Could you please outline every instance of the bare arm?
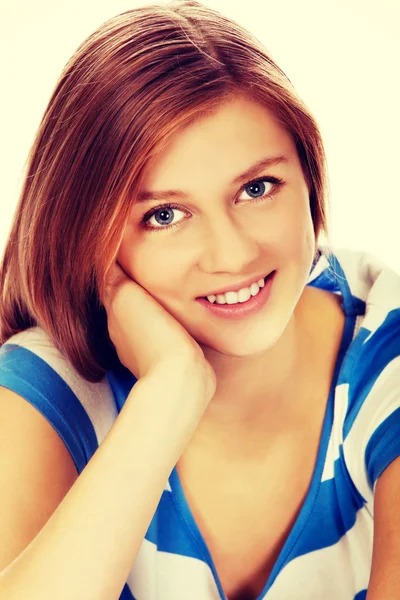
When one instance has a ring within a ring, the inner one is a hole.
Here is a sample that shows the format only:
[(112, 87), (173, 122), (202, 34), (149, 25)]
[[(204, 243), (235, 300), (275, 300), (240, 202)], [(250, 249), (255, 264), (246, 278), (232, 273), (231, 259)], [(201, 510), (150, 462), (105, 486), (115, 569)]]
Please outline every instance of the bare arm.
[(377, 481), (374, 496), (374, 539), (371, 575), (367, 595), (367, 600), (397, 600), (400, 596), (400, 462), (400, 456), (388, 466)]
[[(0, 598), (10, 600), (71, 600), (117, 600), (126, 581), (171, 471), (188, 442), (208, 401), (203, 378), (198, 376), (199, 368), (180, 360), (180, 366), (172, 372), (170, 363), (163, 364), (136, 383), (114, 425), (102, 444), (40, 532), (18, 557), (0, 573)], [(197, 402), (198, 414), (192, 409)]]

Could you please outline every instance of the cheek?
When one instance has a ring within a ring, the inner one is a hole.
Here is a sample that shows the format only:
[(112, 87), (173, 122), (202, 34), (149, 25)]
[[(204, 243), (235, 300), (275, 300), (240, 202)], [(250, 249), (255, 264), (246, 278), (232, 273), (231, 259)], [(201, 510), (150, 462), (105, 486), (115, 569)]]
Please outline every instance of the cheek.
[(272, 233), (274, 243), (280, 250), (281, 255), (283, 255), (289, 260), (299, 261), (307, 263), (313, 260), (315, 249), (315, 237), (313, 224), (309, 205), (308, 194), (291, 198), (291, 201), (287, 203), (285, 211), (282, 212), (281, 217), (274, 225)]
[(133, 242), (124, 239), (121, 245), (118, 255), (118, 259), (121, 264), (130, 277), (137, 282), (147, 290), (155, 295), (166, 293), (182, 288), (182, 279), (184, 272), (182, 261), (182, 255), (175, 258), (168, 252), (162, 251), (157, 243)]
[(314, 228), (310, 211), (303, 213), (303, 217), (299, 223), (299, 229), (297, 237), (296, 235), (297, 246), (294, 250), (296, 259), (297, 256), (297, 261), (306, 280), (308, 279), (309, 274), (315, 254), (316, 248), (316, 244)]

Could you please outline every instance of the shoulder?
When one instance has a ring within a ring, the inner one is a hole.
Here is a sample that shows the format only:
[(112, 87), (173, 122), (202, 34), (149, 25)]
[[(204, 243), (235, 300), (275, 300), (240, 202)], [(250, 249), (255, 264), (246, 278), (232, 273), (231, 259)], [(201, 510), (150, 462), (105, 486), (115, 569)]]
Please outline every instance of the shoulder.
[(365, 252), (342, 249), (324, 250), (310, 275), (309, 283), (318, 288), (336, 293), (341, 299), (343, 310), (352, 328), (352, 337), (341, 374), (341, 380), (349, 383), (361, 382), (365, 384), (367, 380), (371, 384), (387, 365), (400, 355), (400, 275), (371, 254)]
[(117, 409), (112, 390), (107, 378), (98, 383), (93, 383), (83, 379), (66, 358), (55, 346), (44, 330), (39, 327), (33, 327), (16, 334), (7, 340), (0, 349), (0, 385), (13, 391), (25, 399), (44, 415), (61, 436), (72, 454), (80, 472), (98, 446), (103, 440), (117, 417)]
[(365, 397), (374, 387), (375, 394), (384, 383), (396, 387), (400, 371), (400, 275), (375, 257), (367, 253), (341, 250), (336, 253), (336, 258), (341, 268), (343, 279), (340, 284), (345, 296), (347, 286), (347, 294), (353, 301), (353, 305), (360, 303), (364, 306), (363, 310), (359, 307), (353, 341), (349, 349), (349, 358), (347, 366), (343, 371), (341, 379), (349, 385), (350, 395), (359, 396), (363, 393)]
[(335, 292), (341, 297), (346, 320), (344, 335), (347, 339), (335, 387), (335, 435), (339, 435), (349, 473), (354, 483), (366, 501), (372, 503), (375, 484), (381, 474), (400, 452), (400, 276), (381, 261), (368, 253), (348, 250), (335, 250), (335, 253), (322, 255), (310, 277), (317, 287)]
[(343, 428), (343, 446), (347, 464), (352, 476), (363, 496), (372, 506), (375, 487), (377, 480), (390, 463), (400, 454), (400, 309), (394, 309), (388, 313), (382, 311), (374, 316), (374, 325), (365, 326), (366, 316), (348, 352), (349, 356), (340, 376), (338, 388), (338, 396), (343, 404), (342, 411), (344, 415)]

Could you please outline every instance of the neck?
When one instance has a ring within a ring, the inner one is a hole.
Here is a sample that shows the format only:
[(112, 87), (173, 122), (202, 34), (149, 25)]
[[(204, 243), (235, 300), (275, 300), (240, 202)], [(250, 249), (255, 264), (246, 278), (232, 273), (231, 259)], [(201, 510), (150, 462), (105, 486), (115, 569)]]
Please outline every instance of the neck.
[(206, 420), (213, 421), (217, 424), (225, 425), (245, 424), (247, 428), (251, 422), (257, 423), (263, 415), (270, 419), (273, 414), (285, 409), (282, 400), (290, 395), (288, 391), (292, 389), (299, 376), (304, 339), (302, 335), (302, 320), (299, 315), (294, 314), (279, 340), (270, 348), (255, 355), (240, 357), (225, 355), (208, 348), (202, 348), (206, 358), (214, 368), (217, 378), (217, 385), (216, 392), (207, 409), (205, 416)]
[(283, 334), (273, 347), (255, 356), (236, 357), (219, 354), (203, 347), (204, 354), (215, 370), (217, 377), (216, 391), (181, 461), (199, 450), (203, 461), (208, 455), (212, 463), (216, 456), (226, 456), (236, 461), (244, 457), (256, 457), (259, 462), (261, 454), (268, 455), (268, 446), (278, 443), (290, 444), (293, 438), (306, 432), (312, 420), (320, 417), (325, 409), (342, 335), (345, 320), (339, 298), (329, 292), (307, 287)]

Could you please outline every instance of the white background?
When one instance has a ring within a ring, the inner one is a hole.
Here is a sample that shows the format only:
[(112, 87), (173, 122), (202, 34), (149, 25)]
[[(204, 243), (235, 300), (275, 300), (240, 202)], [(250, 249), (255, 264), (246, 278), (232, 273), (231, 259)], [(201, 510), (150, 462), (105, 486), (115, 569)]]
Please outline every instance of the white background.
[[(255, 34), (290, 78), (320, 124), (327, 152), (331, 187), (331, 240), (334, 245), (365, 250), (374, 253), (400, 273), (400, 197), (399, 188), (400, 164), (400, 0), (253, 0), (204, 0), (206, 4), (232, 17)], [(145, 3), (119, 0), (0, 0), (0, 70), (1, 76), (0, 127), (0, 253), (4, 248), (22, 182), (25, 161), (36, 130), (62, 68), (77, 47), (93, 30), (110, 17)]]

